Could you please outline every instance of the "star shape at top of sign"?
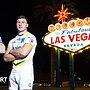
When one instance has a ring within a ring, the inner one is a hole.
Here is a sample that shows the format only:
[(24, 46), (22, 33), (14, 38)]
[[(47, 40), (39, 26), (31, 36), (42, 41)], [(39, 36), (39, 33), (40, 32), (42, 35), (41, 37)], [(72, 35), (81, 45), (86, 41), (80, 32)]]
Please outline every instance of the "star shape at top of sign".
[(62, 5), (61, 10), (58, 10), (58, 14), (56, 15), (54, 15), (54, 17), (58, 17), (58, 22), (62, 21), (63, 23), (67, 17), (68, 19), (68, 16), (69, 14), (74, 15), (74, 13), (68, 12), (68, 8), (67, 7), (64, 11), (64, 7), (62, 3)]

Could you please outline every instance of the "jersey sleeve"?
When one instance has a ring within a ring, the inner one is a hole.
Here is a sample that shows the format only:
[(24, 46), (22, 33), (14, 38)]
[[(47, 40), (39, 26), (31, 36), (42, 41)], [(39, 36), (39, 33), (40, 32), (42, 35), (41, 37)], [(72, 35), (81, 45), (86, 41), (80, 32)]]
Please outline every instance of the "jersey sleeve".
[(33, 36), (29, 37), (29, 36), (25, 39), (25, 43), (29, 43), (30, 45), (34, 47), (35, 46), (37, 45), (37, 42), (35, 37)]
[(12, 41), (9, 41), (7, 48), (9, 50), (13, 49), (12, 48)]

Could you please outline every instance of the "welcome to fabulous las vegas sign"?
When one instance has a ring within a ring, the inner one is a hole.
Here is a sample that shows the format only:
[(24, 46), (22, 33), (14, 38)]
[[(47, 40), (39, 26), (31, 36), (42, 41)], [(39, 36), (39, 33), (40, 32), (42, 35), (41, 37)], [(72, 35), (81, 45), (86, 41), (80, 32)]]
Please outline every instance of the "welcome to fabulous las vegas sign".
[(44, 35), (43, 40), (44, 44), (49, 45), (60, 48), (61, 49), (71, 52), (75, 52), (74, 53), (89, 47), (90, 43), (90, 18), (88, 17), (87, 17), (83, 19), (79, 19), (79, 18), (76, 20), (71, 20), (68, 22), (63, 22), (62, 24), (58, 23), (54, 24), (56, 25), (51, 24), (48, 26), (48, 30), (49, 32), (45, 34), (45, 37)]

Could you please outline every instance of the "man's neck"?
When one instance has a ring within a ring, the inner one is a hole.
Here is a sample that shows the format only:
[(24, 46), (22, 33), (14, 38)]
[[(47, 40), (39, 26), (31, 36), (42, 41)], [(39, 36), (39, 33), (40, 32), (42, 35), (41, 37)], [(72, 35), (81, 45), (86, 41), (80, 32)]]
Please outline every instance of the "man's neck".
[(26, 33), (27, 31), (26, 29), (25, 31), (19, 32), (18, 35), (21, 35)]

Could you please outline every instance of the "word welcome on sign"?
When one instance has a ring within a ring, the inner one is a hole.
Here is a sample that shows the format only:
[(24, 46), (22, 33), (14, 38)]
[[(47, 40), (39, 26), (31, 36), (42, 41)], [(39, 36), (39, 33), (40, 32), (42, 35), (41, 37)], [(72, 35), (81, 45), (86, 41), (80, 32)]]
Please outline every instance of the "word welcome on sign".
[(90, 44), (90, 18), (88, 17), (87, 17), (84, 19), (71, 20), (68, 22), (63, 22), (62, 24), (58, 23), (54, 24), (56, 25), (50, 24), (48, 27), (48, 29), (49, 33), (44, 36), (43, 39), (43, 40), (45, 44), (60, 48), (64, 50), (72, 52), (76, 52), (82, 49), (84, 50), (84, 48), (88, 47)]

